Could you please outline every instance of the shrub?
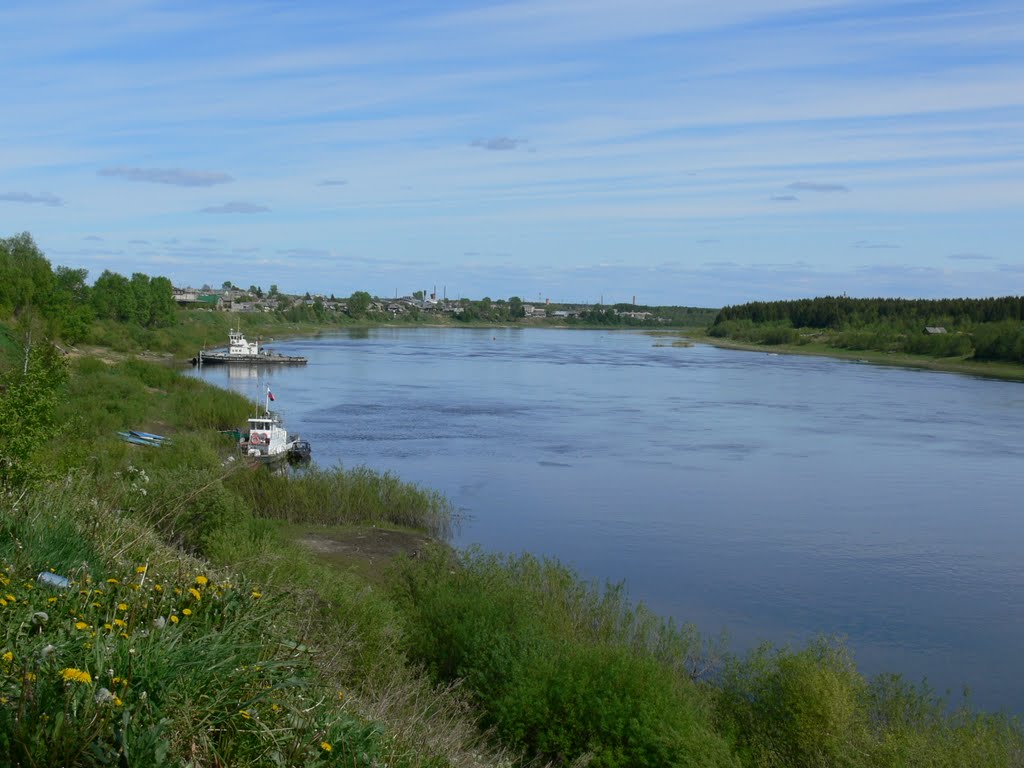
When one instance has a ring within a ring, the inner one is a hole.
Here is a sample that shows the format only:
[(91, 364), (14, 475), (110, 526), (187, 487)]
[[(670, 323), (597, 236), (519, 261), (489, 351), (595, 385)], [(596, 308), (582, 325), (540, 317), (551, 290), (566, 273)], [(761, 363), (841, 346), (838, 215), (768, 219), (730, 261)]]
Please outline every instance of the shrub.
[(766, 644), (753, 651), (744, 660), (732, 659), (724, 671), (718, 709), (721, 725), (734, 739), (746, 765), (787, 768), (858, 765), (868, 734), (865, 710), (862, 704), (867, 685), (857, 671), (846, 648), (836, 641), (818, 639), (799, 652), (776, 648)]
[(484, 714), (483, 724), (494, 727), (505, 743), (545, 759), (570, 762), (588, 755), (593, 766), (733, 765), (726, 745), (712, 732), (696, 685), (660, 664), (647, 643), (647, 631), (638, 631), (637, 612), (624, 603), (618, 590), (602, 595), (561, 565), (527, 556), (505, 559), (471, 552), (461, 556), (457, 564), (436, 553), (424, 563), (409, 562), (401, 572), (397, 594), (407, 620), (406, 646), (412, 658), (425, 664), (440, 681), (462, 680), (475, 695)]

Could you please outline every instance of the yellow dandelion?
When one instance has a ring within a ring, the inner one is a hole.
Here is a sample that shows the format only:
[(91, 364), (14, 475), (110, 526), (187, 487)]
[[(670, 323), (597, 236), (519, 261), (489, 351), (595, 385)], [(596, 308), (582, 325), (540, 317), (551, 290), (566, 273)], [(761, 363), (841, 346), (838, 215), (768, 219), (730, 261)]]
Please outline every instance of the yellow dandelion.
[(102, 627), (106, 630), (110, 630), (112, 629), (112, 625), (109, 623), (105, 623)]
[(198, 585), (203, 586), (208, 585), (208, 578), (204, 575), (198, 575), (195, 580)]
[(337, 696), (338, 700), (343, 700), (345, 697), (345, 693), (342, 689), (337, 692)]
[(11, 651), (7, 651), (0, 657), (4, 662), (9, 663), (13, 661), (13, 654)]
[(89, 628), (89, 625), (83, 621), (79, 621), (74, 624), (74, 627), (78, 630), (85, 630)]
[(58, 598), (58, 597), (54, 596), (48, 598), (47, 602), (52, 605), (53, 604), (57, 602)]
[(14, 596), (10, 594), (6, 594), (5, 597), (7, 601), (12, 602), (16, 602), (17, 598)]
[(175, 587), (174, 592), (175, 595), (181, 595), (182, 593), (182, 591), (180, 587)]
[(106, 580), (106, 583), (115, 585), (120, 583), (119, 582), (116, 578), (110, 578)]
[(327, 752), (331, 752), (333, 748), (329, 742), (325, 741), (320, 741), (320, 747), (323, 751)]
[(143, 565), (142, 566), (138, 566), (135, 570), (136, 574), (142, 574), (146, 573), (147, 569), (147, 566)]
[(186, 616), (190, 616), (193, 614), (192, 613), (191, 609), (186, 608), (182, 610), (182, 614)]
[(7, 601), (2, 598), (0, 598), (0, 607), (5, 607), (8, 605)]
[(123, 703), (121, 699), (115, 694), (113, 697), (112, 701), (113, 705), (119, 707), (123, 705)]
[(262, 597), (262, 593), (261, 593), (257, 591), (253, 591), (252, 593), (251, 591), (251, 597), (255, 599), (258, 599)]
[(121, 611), (126, 611), (128, 608), (127, 604), (122, 602), (118, 604), (117, 608)]
[(243, 718), (247, 720), (252, 718), (251, 717), (250, 713), (246, 710), (240, 710), (239, 713)]
[(170, 618), (171, 623), (176, 624), (179, 622), (179, 618), (175, 615), (171, 615)]
[(126, 627), (127, 625), (125, 621), (121, 619), (115, 619), (113, 622), (114, 626), (121, 627)]
[(24, 677), (25, 680), (29, 682), (34, 682), (37, 678), (36, 674), (31, 672), (27, 672)]
[(127, 683), (127, 679), (117, 676), (116, 676), (112, 678), (112, 684), (115, 685), (121, 684), (123, 683)]
[(129, 635), (127, 633), (123, 632), (121, 632), (120, 635), (123, 639), (129, 639)]
[(100, 608), (102, 607), (100, 603), (96, 602), (94, 602), (90, 605), (94, 608)]
[(158, 583), (153, 585), (153, 590), (157, 592), (159, 592), (158, 593), (163, 591), (163, 586)]
[(60, 673), (65, 682), (75, 682), (87, 684), (91, 684), (92, 680), (91, 675), (86, 671), (80, 670), (76, 668), (66, 668)]
[(197, 601), (201, 600), (201, 594), (197, 589), (193, 588), (189, 588), (188, 592), (192, 595), (193, 598)]

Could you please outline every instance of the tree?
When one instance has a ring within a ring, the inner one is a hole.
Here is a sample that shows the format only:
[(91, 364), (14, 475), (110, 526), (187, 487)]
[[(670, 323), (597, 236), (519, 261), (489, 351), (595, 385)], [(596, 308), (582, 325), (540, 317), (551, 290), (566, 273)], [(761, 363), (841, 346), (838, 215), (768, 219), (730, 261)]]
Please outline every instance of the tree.
[(128, 279), (117, 273), (105, 270), (96, 281), (91, 292), (92, 304), (97, 316), (102, 319), (109, 319), (129, 322), (135, 319), (136, 314), (135, 299), (132, 285)]
[(67, 381), (67, 365), (57, 350), (49, 343), (32, 343), (29, 335), (26, 340), (24, 365), (15, 366), (0, 378), (0, 389), (4, 393), (0, 400), (0, 488), (7, 489), (19, 487), (45, 477), (47, 468), (35, 459), (41, 448), (58, 434), (56, 414), (62, 391)]
[(362, 291), (356, 291), (349, 297), (348, 304), (348, 312), (353, 317), (360, 317), (365, 316), (369, 309), (371, 304), (372, 298), (368, 292)]
[(55, 285), (52, 307), (56, 317), (51, 319), (51, 332), (73, 345), (85, 339), (95, 316), (89, 301), (90, 289), (86, 283), (87, 269), (73, 269), (63, 266), (58, 266), (54, 273)]
[(149, 326), (154, 327), (165, 327), (175, 325), (177, 306), (173, 294), (173, 286), (169, 278), (162, 276), (157, 276), (150, 279), (150, 309)]
[(254, 295), (259, 298), (263, 297), (264, 293), (261, 287), (257, 285), (251, 285), (248, 290), (249, 293)]
[(425, 297), (425, 292), (421, 290), (413, 292), (412, 297), (417, 300), (422, 301)]
[(0, 313), (18, 315), (26, 307), (34, 307), (45, 314), (50, 308), (55, 282), (50, 263), (39, 249), (29, 233), (25, 232), (10, 238), (0, 239)]
[(508, 299), (509, 311), (509, 315), (511, 319), (525, 317), (525, 310), (521, 298), (517, 296), (513, 296)]
[(275, 297), (279, 295), (279, 292), (277, 284), (271, 284), (268, 295), (270, 297)]

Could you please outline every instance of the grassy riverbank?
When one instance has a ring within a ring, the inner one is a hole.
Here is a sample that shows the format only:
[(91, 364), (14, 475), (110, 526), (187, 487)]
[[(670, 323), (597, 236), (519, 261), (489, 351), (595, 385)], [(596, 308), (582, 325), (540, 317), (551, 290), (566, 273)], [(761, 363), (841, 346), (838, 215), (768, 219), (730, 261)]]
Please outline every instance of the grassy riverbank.
[[(23, 484), (7, 484), (0, 509), (3, 605), (0, 609), (0, 753), (10, 765), (103, 765), (119, 761), (142, 765), (511, 765), (538, 759), (562, 766), (587, 756), (593, 766), (1011, 765), (1024, 754), (1024, 733), (1010, 719), (950, 709), (927, 690), (890, 677), (865, 680), (840, 642), (823, 639), (799, 649), (765, 648), (735, 657), (688, 626), (675, 626), (630, 603), (621, 589), (592, 586), (556, 562), (451, 551), (433, 542), (444, 533), (452, 512), (443, 498), (365, 469), (315, 471), (291, 478), (241, 468), (216, 428), (241, 423), (252, 404), (160, 365), (133, 360), (112, 364), (86, 357), (74, 360), (54, 402), (57, 434), (39, 446)], [(126, 426), (171, 435), (172, 446), (156, 449), (127, 445), (113, 434)], [(49, 570), (73, 580), (71, 589), (47, 589), (35, 576)]]
[(858, 362), (969, 375), (1015, 381), (1024, 381), (1024, 365), (1007, 362), (974, 360), (960, 356), (942, 358), (891, 351), (863, 350), (849, 350), (829, 345), (824, 337), (796, 344), (770, 344), (762, 342), (750, 342), (713, 336), (705, 330), (685, 331), (685, 338), (723, 348), (750, 351), (830, 357)]

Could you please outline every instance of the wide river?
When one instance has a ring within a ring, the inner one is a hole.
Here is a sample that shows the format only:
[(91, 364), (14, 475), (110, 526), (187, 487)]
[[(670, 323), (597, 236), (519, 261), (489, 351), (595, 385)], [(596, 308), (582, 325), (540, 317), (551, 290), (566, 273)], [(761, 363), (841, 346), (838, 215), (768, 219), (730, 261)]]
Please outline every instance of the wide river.
[(728, 633), (732, 650), (745, 650), (760, 640), (797, 644), (819, 632), (846, 636), (864, 673), (895, 672), (957, 695), (968, 684), (975, 707), (1024, 712), (1024, 384), (816, 358), (671, 345), (671, 340), (638, 333), (539, 329), (376, 328), (271, 345), (277, 351), (308, 356), (308, 367), (241, 369), (208, 366), (198, 375), (258, 400), (270, 384), (289, 429), (311, 440), (318, 465), (369, 466), (445, 493), (466, 516), (453, 542), (492, 551), (556, 556), (598, 583), (624, 581), (631, 597), (665, 616), (695, 623), (704, 634)]

